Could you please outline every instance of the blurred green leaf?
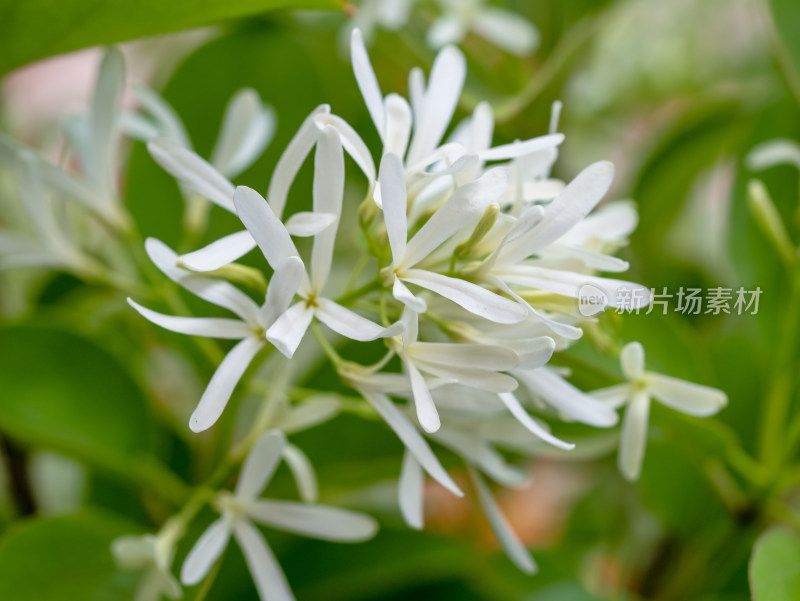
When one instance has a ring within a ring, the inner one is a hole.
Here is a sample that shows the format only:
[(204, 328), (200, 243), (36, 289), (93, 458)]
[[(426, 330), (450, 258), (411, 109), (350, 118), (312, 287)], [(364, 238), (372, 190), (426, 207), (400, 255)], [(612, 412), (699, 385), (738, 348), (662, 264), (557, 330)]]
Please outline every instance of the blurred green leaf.
[(800, 5), (794, 0), (770, 0), (769, 4), (773, 14), (774, 23), (786, 54), (785, 59), (789, 62), (787, 66), (792, 71), (788, 74), (793, 80), (792, 85), (796, 85), (800, 74), (800, 39), (796, 34), (800, 27)]
[(761, 535), (754, 546), (749, 568), (750, 585), (754, 601), (793, 601), (800, 598), (800, 538), (795, 533), (779, 528), (773, 528)]
[(84, 513), (78, 515), (40, 518), (20, 523), (8, 531), (0, 541), (0, 598), (39, 601), (126, 601), (132, 598), (134, 575), (117, 572), (110, 549), (111, 540), (130, 532), (134, 528), (129, 523), (103, 513)]
[(155, 430), (148, 411), (146, 399), (136, 383), (122, 366), (102, 348), (88, 340), (66, 331), (44, 327), (18, 325), (0, 329), (0, 413), (0, 430), (30, 445), (50, 448), (134, 481), (150, 483), (164, 494), (178, 500), (183, 494), (180, 482), (154, 459), (152, 453)]
[(223, 21), (279, 8), (310, 9), (335, 9), (343, 3), (338, 0), (230, 0), (226, 2), (181, 0), (162, 2), (155, 0), (125, 0), (93, 2), (45, 0), (28, 0), (24, 3), (13, 0), (0, 0), (0, 75), (35, 60), (69, 51), (100, 44), (109, 44), (141, 37), (216, 24)]

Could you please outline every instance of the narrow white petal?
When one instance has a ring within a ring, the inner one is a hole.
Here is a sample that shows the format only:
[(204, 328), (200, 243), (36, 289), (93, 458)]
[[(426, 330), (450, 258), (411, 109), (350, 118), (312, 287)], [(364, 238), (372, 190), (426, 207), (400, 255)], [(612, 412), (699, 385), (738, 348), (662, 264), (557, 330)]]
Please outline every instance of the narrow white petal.
[(531, 555), (516, 536), (507, 520), (498, 507), (488, 487), (476, 470), (470, 467), (469, 472), (477, 494), (478, 500), (489, 523), (507, 555), (518, 568), (524, 572), (531, 574), (537, 572), (537, 566)]
[(436, 50), (448, 44), (454, 44), (460, 42), (465, 35), (465, 31), (458, 19), (445, 15), (435, 21), (428, 30), (426, 37), (427, 44)]
[(527, 315), (527, 311), (518, 303), (500, 296), (473, 283), (428, 271), (417, 269), (412, 269), (405, 272), (404, 281), (430, 290), (452, 301), (474, 314), (497, 323), (511, 324), (523, 321)]
[(536, 49), (540, 40), (539, 32), (533, 25), (518, 14), (504, 9), (493, 7), (483, 7), (472, 25), (476, 32), (492, 42), (499, 47), (514, 55), (523, 56), (530, 54)]
[(258, 93), (249, 87), (237, 92), (231, 99), (226, 108), (219, 136), (211, 155), (211, 163), (228, 178), (234, 178), (251, 165), (262, 153), (273, 136), (276, 122), (274, 112), (263, 104)]
[(602, 389), (591, 391), (590, 396), (606, 404), (611, 408), (618, 409), (628, 402), (633, 396), (636, 389), (634, 385), (628, 382)]
[(286, 438), (280, 430), (270, 430), (259, 437), (245, 459), (235, 490), (235, 494), (238, 499), (244, 500), (253, 499), (261, 493), (276, 470), (286, 445)]
[(164, 98), (144, 84), (138, 83), (131, 86), (139, 106), (155, 120), (159, 132), (166, 137), (172, 138), (186, 148), (191, 148), (191, 142), (183, 124), (177, 113)]
[(427, 432), (436, 432), (441, 427), (439, 416), (427, 385), (422, 375), (412, 361), (406, 360), (404, 364), (409, 376), (416, 411), (418, 420), (423, 429)]
[(300, 212), (292, 215), (285, 223), (285, 227), (291, 236), (302, 237), (310, 237), (319, 234), (327, 229), (337, 221), (337, 216), (331, 213)]
[(507, 264), (516, 263), (557, 240), (583, 219), (597, 204), (609, 189), (613, 180), (614, 168), (610, 162), (604, 161), (589, 166), (573, 179), (559, 195), (546, 207), (544, 216), (537, 226), (527, 234), (505, 248), (500, 259)]
[(405, 327), (402, 338), (403, 348), (406, 348), (417, 341), (418, 337), (419, 321), (419, 312), (415, 311), (412, 307), (406, 306), (403, 310), (401, 317), (401, 321)]
[(193, 271), (203, 272), (218, 269), (239, 259), (256, 247), (255, 241), (246, 229), (223, 237), (198, 250), (181, 256), (179, 260), (183, 266)]
[(594, 240), (599, 240), (605, 242), (619, 242), (626, 239), (635, 229), (638, 223), (638, 212), (635, 204), (631, 201), (622, 200), (605, 203), (602, 207), (588, 215), (559, 239), (558, 243), (576, 246), (582, 246)]
[(479, 153), (479, 157), (483, 160), (487, 161), (512, 159), (555, 147), (564, 142), (564, 134), (557, 133), (534, 138), (520, 142), (516, 142), (487, 149)]
[(252, 328), (247, 324), (239, 320), (223, 318), (203, 318), (172, 316), (159, 313), (142, 306), (128, 297), (128, 304), (144, 317), (153, 323), (165, 329), (179, 333), (197, 336), (225, 339), (242, 339), (253, 334)]
[(286, 357), (291, 358), (305, 335), (314, 315), (313, 309), (307, 306), (306, 300), (302, 300), (291, 307), (278, 318), (266, 332), (266, 338)]
[(228, 282), (200, 276), (178, 266), (179, 258), (175, 252), (162, 242), (154, 238), (148, 238), (145, 242), (145, 249), (152, 262), (170, 279), (204, 300), (228, 309), (235, 313), (250, 324), (258, 323), (259, 310), (257, 305), (244, 293)]
[(645, 362), (645, 358), (643, 346), (638, 342), (630, 342), (623, 347), (620, 354), (620, 360), (623, 373), (628, 380), (633, 381), (637, 381), (642, 379), (644, 375)]
[(382, 158), (379, 177), (381, 193), (383, 214), (392, 255), (396, 264), (403, 259), (406, 253), (407, 231), (407, 198), (404, 168), (400, 157), (391, 153), (386, 153)]
[[(335, 215), (337, 223), (341, 213), (344, 188), (344, 157), (339, 135), (333, 127), (326, 126), (320, 134), (316, 149), (313, 186), (313, 208), (315, 213), (323, 213)], [(331, 227), (319, 233), (313, 240), (311, 263), (311, 288), (318, 292), (322, 290), (329, 276), (337, 231), (337, 227)]]
[(623, 419), (618, 458), (618, 466), (621, 473), (628, 481), (636, 481), (639, 477), (643, 461), (647, 439), (650, 400), (645, 392), (639, 392), (633, 398), (627, 408)]
[(460, 497), (464, 494), (455, 483), (436, 457), (428, 444), (419, 432), (386, 395), (362, 391), (363, 395), (400, 439), (408, 450), (415, 458), (429, 475), (454, 494)]
[(513, 394), (509, 393), (502, 393), (498, 395), (513, 416), (527, 429), (533, 434), (542, 440), (558, 448), (569, 450), (575, 448), (574, 444), (565, 442), (555, 437), (546, 429), (528, 414)]
[(404, 156), (408, 145), (412, 124), (412, 115), (411, 108), (407, 101), (397, 94), (388, 94), (384, 102), (384, 113), (385, 117), (384, 132), (384, 153), (390, 152), (400, 157)]
[(354, 29), (351, 35), (351, 61), (356, 80), (368, 110), (381, 138), (383, 139), (383, 128), (385, 121), (383, 105), (383, 97), (374, 71), (371, 64), (360, 30)]
[(412, 110), (413, 118), (418, 119), (421, 113), (424, 100), (425, 89), (426, 85), (424, 71), (419, 67), (414, 67), (409, 71), (408, 84), (409, 99)]
[(618, 416), (612, 408), (584, 393), (546, 367), (533, 370), (514, 370), (514, 375), (529, 391), (542, 399), (564, 415), (579, 422), (598, 427), (612, 427), (618, 422)]
[(274, 213), (278, 218), (282, 217), (290, 188), (299, 170), (316, 142), (319, 130), (315, 120), (317, 116), (330, 113), (329, 105), (320, 105), (304, 120), (297, 132), (283, 152), (272, 175), (268, 189), (267, 198)]
[(443, 430), (434, 437), (444, 445), (449, 447), (469, 464), (476, 467), (496, 482), (505, 486), (515, 488), (526, 485), (530, 481), (530, 477), (525, 469), (509, 464), (501, 454), (493, 447), (475, 435), (456, 430)]
[(221, 555), (228, 543), (231, 533), (229, 522), (224, 518), (220, 518), (209, 526), (192, 548), (183, 564), (180, 577), (183, 584), (189, 586), (199, 583), (208, 573), (212, 566)]
[(555, 349), (555, 342), (552, 338), (545, 336), (541, 336), (535, 338), (521, 341), (521, 344), (515, 341), (510, 342), (509, 347), (516, 352), (519, 357), (520, 367), (523, 369), (535, 369), (544, 365), (550, 360)]
[(236, 213), (233, 202), (234, 190), (233, 184), (220, 173), (209, 163), (191, 150), (181, 146), (179, 142), (168, 138), (158, 137), (149, 141), (147, 145), (149, 151), (154, 160), (163, 168), (186, 186), (229, 212)]
[(752, 170), (761, 170), (769, 168), (779, 164), (790, 164), (800, 168), (800, 146), (794, 141), (786, 139), (774, 139), (762, 143), (753, 148), (747, 156), (746, 160), (748, 167)]
[(409, 451), (405, 449), (403, 457), (401, 472), (398, 485), (398, 500), (401, 513), (406, 523), (412, 528), (420, 530), (424, 527), (424, 474), (422, 467)]
[(291, 591), (285, 576), (274, 555), (257, 529), (246, 520), (238, 520), (233, 525), (234, 535), (241, 548), (250, 572), (262, 601), (294, 601), (294, 597)]
[(518, 385), (517, 381), (511, 376), (494, 371), (480, 369), (455, 367), (437, 363), (427, 362), (420, 359), (414, 359), (419, 369), (449, 381), (458, 383), (485, 391), (498, 393), (514, 391)]
[(424, 313), (427, 309), (427, 305), (424, 299), (419, 298), (412, 294), (409, 289), (405, 286), (399, 278), (395, 278), (392, 292), (394, 297), (408, 308), (417, 313)]
[(391, 337), (400, 334), (405, 327), (399, 322), (385, 328), (328, 299), (320, 297), (316, 299), (315, 317), (335, 332), (353, 340), (362, 341), (370, 341), (379, 338)]
[[(305, 400), (299, 405), (291, 408), (290, 412), (285, 417), (281, 419), (279, 426), (284, 433), (290, 434), (310, 428), (330, 420), (338, 414), (341, 408), (341, 404), (336, 396), (320, 395)], [(399, 373), (398, 376), (402, 377)]]
[(376, 172), (375, 165), (370, 152), (368, 148), (362, 139), (348, 123), (338, 116), (334, 115), (323, 114), (316, 117), (317, 124), (321, 127), (328, 125), (334, 127), (340, 135), (340, 139), (344, 149), (353, 159), (367, 178), (371, 186), (376, 180)]
[(273, 211), (270, 206), (256, 191), (244, 186), (238, 186), (235, 191), (233, 199), (237, 214), (260, 248), (270, 266), (274, 269), (290, 256), (300, 256), (286, 228)]
[(87, 148), (89, 156), (85, 157), (83, 166), (96, 188), (110, 199), (115, 198), (114, 163), (117, 152), (116, 144), (118, 140), (118, 123), (120, 111), (120, 101), (124, 86), (125, 68), (123, 56), (116, 48), (110, 48), (105, 54), (101, 63), (93, 96), (89, 123), (90, 141)]
[(410, 356), (427, 362), (470, 369), (501, 371), (509, 370), (518, 366), (519, 362), (518, 355), (513, 351), (498, 345), (463, 343), (447, 343), (419, 342), (407, 347), (406, 353)]
[(261, 325), (266, 328), (270, 327), (278, 317), (286, 311), (299, 288), (305, 276), (305, 270), (302, 261), (299, 257), (289, 257), (277, 268), (268, 285), (265, 302), (259, 312)]
[(294, 445), (287, 444), (283, 452), (283, 457), (287, 465), (292, 473), (296, 483), (300, 497), (305, 503), (315, 503), (318, 499), (318, 485), (316, 475), (310, 461), (303, 451)]
[(369, 539), (377, 532), (377, 522), (368, 515), (334, 507), (319, 505), (305, 505), (297, 502), (266, 500), (254, 501), (248, 508), (248, 513), (255, 521), (282, 530), (318, 539), (341, 542), (357, 542)]
[(471, 221), (476, 221), (488, 205), (497, 200), (508, 187), (508, 174), (505, 168), (495, 168), (488, 171), (479, 179), (472, 183), (461, 186), (409, 241), (403, 262), (404, 268), (412, 267), (424, 259), (429, 254)]
[(226, 355), (214, 374), (190, 419), (189, 427), (194, 432), (201, 432), (214, 425), (226, 406), (234, 389), (256, 354), (264, 345), (263, 340), (252, 336), (242, 340)]
[(705, 417), (715, 414), (727, 404), (727, 396), (723, 391), (713, 388), (696, 384), (668, 376), (648, 372), (647, 377), (649, 391), (656, 400), (671, 408), (689, 415)]
[(629, 263), (619, 258), (591, 251), (581, 248), (554, 243), (538, 253), (538, 256), (546, 260), (565, 261), (580, 261), (584, 266), (593, 271), (598, 271), (620, 273), (628, 270)]
[(421, 115), (416, 115), (417, 119), (414, 125), (414, 132), (408, 154), (408, 162), (413, 163), (430, 153), (440, 142), (454, 114), (466, 78), (466, 58), (455, 46), (447, 46), (439, 52), (432, 66), (424, 99)]

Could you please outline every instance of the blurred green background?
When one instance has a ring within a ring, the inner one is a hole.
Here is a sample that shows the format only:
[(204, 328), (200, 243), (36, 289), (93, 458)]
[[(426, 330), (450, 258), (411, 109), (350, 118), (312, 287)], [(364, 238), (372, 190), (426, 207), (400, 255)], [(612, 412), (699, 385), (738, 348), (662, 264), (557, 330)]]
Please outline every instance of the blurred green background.
[[(561, 129), (567, 136), (554, 174), (567, 181), (590, 161), (611, 159), (618, 175), (610, 197), (636, 200), (641, 222), (622, 256), (632, 264), (627, 278), (653, 288), (762, 288), (758, 315), (684, 315), (675, 311), (605, 318), (599, 335), (646, 345), (650, 369), (724, 389), (730, 405), (713, 420), (692, 419), (655, 406), (642, 479), (631, 485), (617, 475), (613, 451), (580, 462), (544, 457), (534, 464), (531, 489), (501, 496), (504, 507), (541, 566), (534, 578), (518, 573), (498, 549), (476, 507), (431, 493), (429, 532), (411, 532), (402, 525), (392, 495), (403, 448), (384, 427), (348, 414), (295, 438), (318, 470), (323, 501), (347, 503), (378, 515), (383, 527), (373, 542), (345, 547), (268, 533), (298, 600), (393, 600), (397, 599), (571, 601), (625, 599), (736, 601), (750, 599), (748, 564), (757, 535), (776, 522), (795, 523), (796, 443), (778, 461), (779, 478), (763, 473), (764, 417), (771, 382), (800, 367), (796, 347), (788, 365), (775, 365), (775, 349), (795, 326), (788, 272), (746, 208), (747, 181), (762, 178), (791, 233), (797, 233), (798, 171), (783, 165), (754, 175), (743, 163), (747, 152), (763, 140), (800, 137), (800, 3), (792, 0), (542, 0), (505, 3), (537, 25), (543, 39), (531, 58), (513, 58), (473, 35), (463, 41), (470, 69), (460, 117), (482, 99), (490, 100), (498, 113), (497, 143), (546, 134), (552, 101), (564, 101)], [(231, 418), (204, 436), (190, 435), (185, 422), (213, 368), (188, 339), (149, 327), (128, 309), (122, 295), (63, 274), (24, 271), (0, 272), (0, 434), (6, 459), (0, 480), (0, 599), (129, 600), (136, 574), (118, 571), (108, 550), (111, 539), (124, 533), (153, 531), (179, 506), (188, 488), (210, 472), (238, 427)], [(53, 36), (52, 52), (188, 27), (224, 23), (195, 35), (139, 41), (124, 48), (181, 116), (200, 155), (208, 156), (229, 97), (242, 86), (255, 88), (278, 113), (278, 132), (263, 157), (236, 181), (264, 191), (279, 154), (310, 109), (325, 102), (376, 147), (377, 138), (337, 39), (345, 12), (261, 13), (265, 3), (239, 2), (234, 10), (181, 17), (181, 2), (170, 15), (139, 27), (121, 11), (64, 41), (45, 27), (33, 39)], [(141, 143), (130, 143), (120, 185), (141, 234), (180, 244), (182, 201), (174, 181), (154, 163)], [(423, 43), (431, 12), (423, 5), (401, 32), (380, 32), (370, 53), (383, 90), (405, 93), (407, 72), (416, 64), (428, 68), (434, 55)], [(3, 128), (34, 147), (57, 147), (59, 107), (37, 110), (20, 101), (35, 91), (19, 70), (4, 79)], [(32, 10), (69, 15), (71, 4), (0, 2), (0, 53), (4, 70), (51, 53), (43, 43), (23, 42)], [(557, 360), (573, 369), (573, 382), (586, 390), (608, 385), (618, 374), (617, 362), (584, 340)], [(205, 600), (236, 601), (257, 598), (239, 550), (231, 545)], [(797, 596), (763, 596), (763, 600), (800, 599), (800, 543), (791, 535), (769, 563), (789, 579)], [(235, 230), (235, 218), (215, 209), (206, 242)], [(343, 388), (324, 366), (305, 379), (311, 389)], [(179, 546), (176, 566), (212, 518), (209, 510)], [(363, 196), (364, 183), (349, 169), (351, 207)], [(306, 209), (309, 186), (293, 188), (292, 211)], [(270, 492), (291, 495), (291, 482), (283, 467)], [(255, 394), (236, 395), (243, 421)], [(580, 428), (565, 426), (555, 433), (581, 437)], [(787, 485), (774, 504), (776, 481)], [(87, 59), (90, 80), (97, 57)]]

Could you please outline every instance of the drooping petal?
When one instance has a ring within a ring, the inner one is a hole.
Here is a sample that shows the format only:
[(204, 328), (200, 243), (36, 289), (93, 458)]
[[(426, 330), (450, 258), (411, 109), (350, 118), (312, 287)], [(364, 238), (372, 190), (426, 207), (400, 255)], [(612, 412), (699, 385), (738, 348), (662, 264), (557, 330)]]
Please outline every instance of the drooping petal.
[(407, 348), (406, 351), (415, 358), (428, 362), (468, 369), (475, 369), (499, 371), (511, 370), (519, 365), (518, 355), (513, 351), (498, 345), (463, 343), (447, 343), (421, 342)]
[(506, 264), (512, 264), (520, 261), (557, 240), (583, 219), (597, 204), (609, 189), (613, 180), (614, 172), (613, 163), (602, 161), (591, 165), (585, 169), (569, 183), (563, 191), (548, 205), (540, 222), (529, 232), (504, 248), (500, 260)]
[(307, 302), (302, 300), (291, 307), (278, 317), (266, 332), (266, 338), (286, 357), (291, 358), (302, 340), (314, 316), (314, 309), (307, 306)]
[(612, 427), (618, 422), (618, 416), (612, 408), (584, 393), (545, 366), (535, 370), (514, 370), (514, 375), (529, 391), (539, 397), (567, 417), (586, 424), (598, 427)]
[(652, 373), (647, 373), (648, 389), (654, 398), (666, 406), (686, 414), (701, 417), (706, 417), (714, 414), (721, 410), (727, 403), (727, 396), (723, 391), (706, 386), (696, 384), (668, 376)]
[(237, 214), (258, 245), (271, 267), (275, 269), (287, 258), (291, 256), (300, 256), (286, 228), (263, 197), (254, 190), (244, 186), (238, 186), (235, 191), (233, 199)]
[(223, 339), (241, 339), (253, 334), (252, 328), (242, 321), (224, 318), (202, 318), (175, 316), (158, 313), (140, 305), (128, 297), (128, 304), (144, 317), (153, 323), (163, 328), (171, 331), (190, 335)]
[(529, 22), (516, 13), (500, 8), (487, 6), (481, 9), (473, 24), (474, 30), (480, 35), (491, 41), (497, 46), (514, 55), (524, 56), (532, 53), (539, 44), (540, 35), (537, 29)]
[(620, 356), (621, 366), (623, 373), (628, 380), (635, 382), (640, 380), (644, 377), (645, 359), (643, 346), (638, 342), (632, 342), (625, 345), (621, 351)]
[(315, 120), (317, 116), (330, 113), (329, 105), (320, 105), (312, 111), (310, 115), (305, 119), (296, 133), (283, 152), (276, 166), (271, 178), (267, 194), (267, 199), (274, 214), (280, 219), (283, 215), (289, 191), (294, 180), (303, 163), (316, 142), (319, 130)]
[(439, 416), (427, 385), (422, 375), (412, 361), (403, 361), (408, 373), (411, 385), (414, 402), (418, 420), (423, 429), (427, 432), (436, 432), (441, 427)]
[(220, 518), (209, 526), (192, 548), (183, 564), (180, 577), (183, 584), (189, 586), (199, 583), (208, 573), (212, 566), (222, 554), (228, 543), (231, 533), (229, 521), (225, 518)]
[(241, 500), (254, 499), (263, 491), (278, 465), (287, 442), (284, 434), (279, 430), (270, 430), (259, 437), (245, 459), (235, 490), (236, 497)]
[(243, 553), (250, 572), (262, 601), (295, 601), (285, 576), (273, 553), (260, 533), (248, 520), (237, 520), (233, 525), (233, 533)]
[(351, 60), (354, 73), (357, 83), (363, 97), (369, 113), (382, 140), (384, 135), (383, 129), (385, 121), (383, 103), (383, 97), (374, 71), (371, 64), (360, 30), (354, 29), (351, 35)]
[(286, 220), (285, 227), (291, 236), (302, 237), (307, 237), (316, 236), (327, 229), (337, 221), (337, 216), (330, 213), (300, 212), (294, 214)]
[(454, 114), (466, 78), (466, 58), (455, 46), (446, 46), (438, 54), (433, 63), (424, 97), (421, 114), (415, 116), (414, 131), (408, 154), (408, 163), (412, 164), (429, 154), (440, 142)]
[(275, 131), (276, 119), (273, 111), (262, 103), (259, 93), (249, 87), (237, 92), (231, 99), (226, 108), (219, 136), (212, 152), (210, 161), (220, 172), (229, 178), (234, 178), (251, 165), (262, 153), (270, 141)]
[[(344, 158), (339, 135), (333, 127), (326, 126), (320, 134), (316, 149), (313, 188), (313, 206), (314, 212), (334, 215), (337, 223), (341, 214), (344, 188)], [(313, 240), (311, 263), (311, 286), (314, 291), (320, 292), (324, 286), (329, 275), (333, 256), (337, 227), (331, 227), (320, 232)]]
[(400, 334), (405, 327), (399, 322), (385, 328), (328, 299), (320, 297), (316, 300), (316, 307), (313, 313), (320, 321), (334, 331), (350, 339), (360, 341), (370, 341), (379, 338), (391, 337)]
[(414, 529), (421, 530), (424, 525), (424, 513), (423, 509), (424, 501), (424, 473), (420, 464), (409, 451), (405, 449), (403, 457), (401, 472), (398, 485), (398, 500), (401, 513), (406, 523)]
[(379, 177), (383, 212), (389, 243), (395, 264), (403, 260), (406, 253), (407, 231), (407, 196), (404, 170), (401, 158), (392, 153), (387, 153), (382, 158)]
[(209, 163), (191, 150), (184, 147), (178, 142), (169, 138), (159, 137), (149, 141), (147, 145), (149, 151), (154, 160), (163, 168), (186, 186), (229, 212), (236, 213), (233, 202), (234, 190), (233, 184), (229, 181)]
[(305, 276), (305, 269), (301, 258), (292, 256), (286, 259), (276, 270), (268, 285), (265, 303), (260, 310), (260, 322), (263, 327), (268, 328), (274, 323), (276, 319), (286, 311), (299, 288)]
[(570, 450), (574, 448), (574, 444), (565, 442), (555, 437), (546, 429), (528, 414), (513, 394), (509, 393), (499, 393), (499, 397), (510, 412), (523, 426), (533, 434), (542, 440), (558, 448), (566, 450)]
[(469, 468), (469, 473), (477, 494), (478, 500), (487, 519), (505, 552), (515, 565), (524, 572), (530, 574), (534, 573), (538, 570), (535, 561), (516, 535), (505, 517), (501, 512), (488, 487), (481, 477), (474, 468)]
[(194, 432), (201, 432), (214, 425), (226, 406), (234, 389), (256, 354), (264, 345), (264, 341), (251, 335), (238, 343), (225, 357), (214, 374), (190, 419), (189, 427)]
[(364, 391), (360, 391), (400, 439), (408, 450), (422, 466), (425, 471), (438, 482), (454, 494), (460, 497), (463, 493), (443, 467), (420, 433), (386, 395)]
[(430, 290), (452, 301), (474, 314), (494, 322), (504, 324), (511, 324), (523, 321), (527, 315), (527, 311), (518, 303), (500, 296), (475, 284), (459, 279), (420, 269), (410, 269), (405, 272), (403, 277), (404, 281)]
[(424, 299), (422, 299), (414, 295), (402, 282), (399, 278), (395, 278), (393, 285), (392, 291), (394, 298), (401, 302), (408, 308), (417, 313), (424, 313), (427, 309), (427, 305)]
[(236, 261), (256, 247), (255, 241), (246, 229), (223, 237), (198, 250), (181, 256), (179, 260), (187, 269), (200, 272), (212, 271)]
[(645, 392), (638, 392), (634, 396), (627, 408), (623, 419), (618, 458), (618, 466), (621, 473), (628, 481), (636, 481), (639, 477), (643, 461), (647, 439), (650, 400)]
[(318, 539), (341, 542), (356, 542), (370, 539), (377, 531), (377, 523), (373, 518), (365, 514), (323, 505), (308, 505), (287, 501), (266, 500), (260, 499), (249, 505), (248, 513), (254, 521), (282, 530)]
[(204, 300), (228, 309), (235, 313), (250, 324), (258, 323), (259, 310), (257, 305), (244, 293), (228, 282), (201, 276), (179, 267), (179, 256), (164, 243), (154, 238), (148, 238), (145, 242), (145, 249), (152, 262), (170, 279)]
[(318, 485), (316, 476), (311, 462), (303, 451), (294, 445), (287, 444), (283, 452), (283, 457), (293, 476), (297, 485), (298, 491), (302, 500), (307, 503), (315, 503), (318, 499)]

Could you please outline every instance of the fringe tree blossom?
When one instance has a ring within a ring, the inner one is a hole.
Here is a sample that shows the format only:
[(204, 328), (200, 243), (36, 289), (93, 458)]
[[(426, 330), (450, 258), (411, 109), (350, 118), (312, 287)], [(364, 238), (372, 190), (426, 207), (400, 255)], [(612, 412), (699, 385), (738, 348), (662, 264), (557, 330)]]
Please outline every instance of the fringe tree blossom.
[(650, 405), (652, 398), (673, 409), (692, 416), (705, 417), (715, 414), (727, 404), (727, 395), (722, 391), (661, 374), (645, 371), (645, 358), (643, 346), (637, 342), (630, 342), (620, 352), (621, 369), (629, 382), (593, 392), (592, 396), (614, 408), (627, 405), (622, 427), (618, 459), (619, 470), (625, 478), (632, 481), (637, 480), (640, 474), (646, 445)]
[(190, 586), (201, 581), (224, 551), (231, 536), (235, 538), (242, 551), (262, 601), (282, 601), (294, 599), (283, 572), (263, 537), (253, 522), (304, 536), (338, 542), (356, 542), (370, 539), (377, 530), (377, 523), (367, 515), (332, 507), (258, 498), (278, 466), (286, 441), (282, 432), (273, 430), (260, 437), (246, 459), (234, 493), (224, 492), (217, 496), (216, 504), (221, 514), (220, 518), (209, 526), (189, 553), (181, 569), (181, 582)]

